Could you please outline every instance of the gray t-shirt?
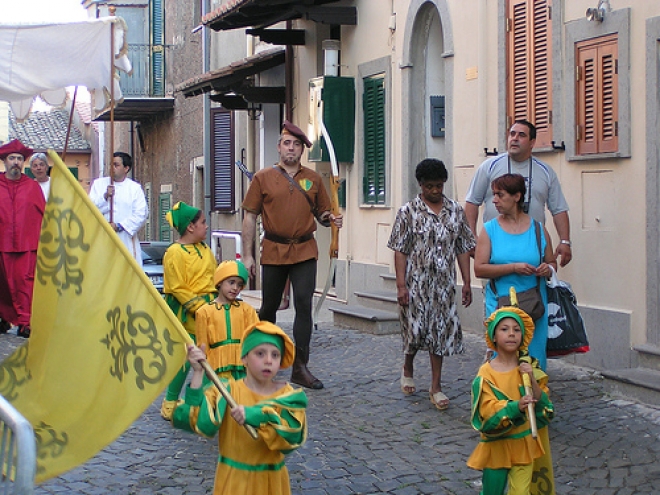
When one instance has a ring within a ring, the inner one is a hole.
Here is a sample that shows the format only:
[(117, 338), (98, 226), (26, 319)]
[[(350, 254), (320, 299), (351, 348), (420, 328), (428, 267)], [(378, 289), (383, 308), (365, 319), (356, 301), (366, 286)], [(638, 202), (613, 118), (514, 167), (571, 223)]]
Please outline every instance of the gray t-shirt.
[[(553, 216), (559, 213), (570, 210), (562, 191), (557, 175), (551, 167), (534, 157), (523, 162), (517, 162), (509, 158), (509, 154), (505, 153), (485, 160), (478, 168), (472, 180), (465, 201), (478, 205), (485, 204), (483, 219), (484, 224), (499, 215), (493, 204), (493, 193), (490, 185), (493, 180), (507, 173), (519, 174), (524, 177), (527, 188), (529, 188), (530, 162), (531, 164), (532, 186), (532, 195), (529, 212), (530, 216), (541, 223), (545, 224), (545, 204)], [(526, 200), (529, 200), (529, 190), (526, 195)]]

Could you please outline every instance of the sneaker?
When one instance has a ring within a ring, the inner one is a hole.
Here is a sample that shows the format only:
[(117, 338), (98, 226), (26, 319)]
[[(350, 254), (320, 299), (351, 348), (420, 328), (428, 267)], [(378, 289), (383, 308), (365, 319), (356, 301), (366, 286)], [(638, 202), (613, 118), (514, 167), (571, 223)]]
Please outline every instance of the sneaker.
[(19, 325), (18, 328), (17, 335), (20, 337), (25, 338), (29, 338), (31, 333), (31, 330), (29, 325)]

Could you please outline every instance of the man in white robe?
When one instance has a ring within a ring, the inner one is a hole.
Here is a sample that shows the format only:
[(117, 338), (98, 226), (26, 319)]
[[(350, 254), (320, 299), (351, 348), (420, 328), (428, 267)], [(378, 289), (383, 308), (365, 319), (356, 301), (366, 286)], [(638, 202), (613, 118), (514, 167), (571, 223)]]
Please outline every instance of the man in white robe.
[(113, 218), (110, 224), (138, 263), (142, 268), (142, 261), (140, 245), (137, 233), (146, 221), (148, 213), (147, 204), (144, 192), (141, 185), (127, 177), (132, 167), (132, 157), (126, 153), (116, 151), (113, 156), (113, 171), (114, 185), (111, 184), (110, 177), (101, 177), (93, 182), (90, 192), (90, 198), (99, 209), (106, 219), (110, 220), (110, 196), (114, 196), (113, 201)]

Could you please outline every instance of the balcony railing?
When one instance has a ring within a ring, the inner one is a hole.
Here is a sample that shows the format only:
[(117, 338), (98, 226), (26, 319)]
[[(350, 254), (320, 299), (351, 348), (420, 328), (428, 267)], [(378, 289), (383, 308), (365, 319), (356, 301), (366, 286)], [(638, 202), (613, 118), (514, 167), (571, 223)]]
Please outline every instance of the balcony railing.
[(165, 97), (165, 83), (164, 79), (165, 71), (165, 47), (161, 45), (139, 44), (128, 44), (128, 56), (131, 62), (133, 71), (130, 76), (120, 71), (120, 86), (124, 97)]

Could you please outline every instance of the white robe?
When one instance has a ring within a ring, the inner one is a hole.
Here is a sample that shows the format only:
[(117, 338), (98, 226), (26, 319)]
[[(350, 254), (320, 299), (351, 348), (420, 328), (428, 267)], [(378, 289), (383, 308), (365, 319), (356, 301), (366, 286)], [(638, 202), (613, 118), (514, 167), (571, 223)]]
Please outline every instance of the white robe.
[[(148, 213), (146, 198), (141, 186), (136, 182), (126, 177), (122, 182), (114, 182), (115, 190), (113, 205), (113, 222), (123, 227), (124, 231), (118, 233), (120, 238), (142, 268), (142, 259), (139, 241), (137, 234), (146, 221)], [(93, 182), (90, 192), (90, 198), (108, 221), (110, 209), (109, 202), (103, 197), (110, 182), (110, 177), (102, 177)]]

